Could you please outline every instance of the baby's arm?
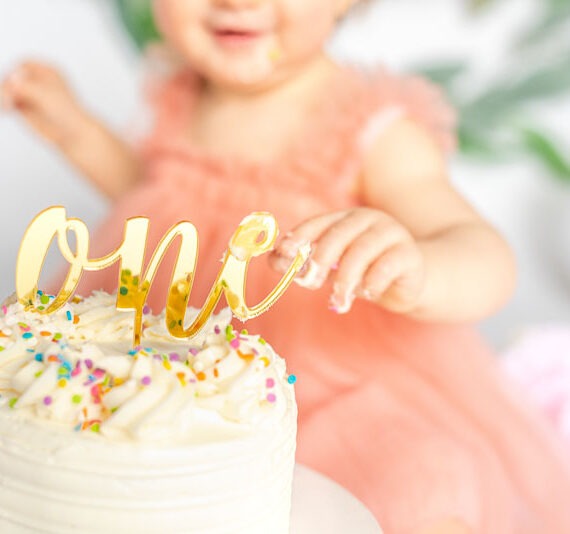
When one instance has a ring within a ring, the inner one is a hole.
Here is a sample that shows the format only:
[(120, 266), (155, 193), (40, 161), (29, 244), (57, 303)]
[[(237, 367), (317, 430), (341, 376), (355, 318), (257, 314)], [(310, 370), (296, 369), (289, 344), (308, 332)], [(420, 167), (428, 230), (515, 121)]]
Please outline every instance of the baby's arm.
[(57, 147), (71, 163), (83, 174), (104, 194), (112, 199), (116, 198), (130, 188), (140, 178), (139, 165), (134, 153), (127, 144), (81, 108), (65, 81), (55, 69), (41, 63), (27, 62), (18, 67), (0, 86), (0, 94), (3, 106), (18, 111), (34, 130)]
[(514, 288), (515, 271), (512, 253), (504, 241), (449, 184), (444, 157), (423, 128), (405, 119), (387, 129), (377, 141), (366, 159), (358, 192), (366, 206), (327, 214), (305, 221), (278, 245), (273, 264), (278, 269), (281, 256), (288, 257), (299, 242), (310, 241), (315, 246), (309, 270), (301, 281), (313, 288), (319, 288), (328, 276), (333, 279), (332, 309), (343, 312), (349, 311), (354, 295), (372, 301), (391, 311), (405, 313), (417, 318), (440, 321), (462, 321), (477, 320), (500, 308)]
[(490, 224), (485, 221), (449, 183), (446, 160), (427, 132), (413, 122), (401, 120), (377, 140), (365, 163), (361, 186), (363, 197), (367, 203), (389, 214), (407, 228), (415, 240), (423, 258), (425, 280), (422, 291), (412, 313), (415, 317), (437, 320), (478, 320), (494, 312), (503, 305), (513, 292), (516, 279), (516, 269), (513, 253), (505, 241)]

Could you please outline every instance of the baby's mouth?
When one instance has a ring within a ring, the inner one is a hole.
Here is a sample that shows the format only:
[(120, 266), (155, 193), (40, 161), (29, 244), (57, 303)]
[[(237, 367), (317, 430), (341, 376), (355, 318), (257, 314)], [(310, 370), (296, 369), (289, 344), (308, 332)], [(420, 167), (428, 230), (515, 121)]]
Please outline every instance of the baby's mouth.
[(221, 45), (225, 47), (240, 47), (249, 45), (253, 43), (263, 36), (263, 32), (256, 30), (237, 28), (213, 28), (212, 33), (216, 41)]

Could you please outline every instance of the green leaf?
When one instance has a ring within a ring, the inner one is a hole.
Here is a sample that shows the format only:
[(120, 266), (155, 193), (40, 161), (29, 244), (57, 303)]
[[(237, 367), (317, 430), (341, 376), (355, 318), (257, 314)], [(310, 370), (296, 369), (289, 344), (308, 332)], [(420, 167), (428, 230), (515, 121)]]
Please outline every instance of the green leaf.
[(522, 107), (535, 100), (552, 98), (562, 95), (570, 90), (570, 51), (561, 53), (562, 60), (558, 60), (553, 64), (547, 64), (524, 76), (514, 80), (503, 80), (490, 87), (481, 95), (470, 101), (463, 103), (460, 110), (463, 119), (466, 123), (488, 128), (502, 121), (510, 115), (516, 114)]
[(121, 20), (138, 48), (142, 50), (149, 44), (160, 40), (160, 35), (155, 24), (152, 8), (152, 0), (114, 0)]
[(565, 181), (570, 182), (570, 160), (565, 157), (555, 143), (546, 135), (534, 129), (526, 128), (521, 131), (522, 141), (527, 150), (540, 160), (555, 176)]
[(542, 14), (536, 18), (536, 20), (518, 40), (517, 46), (529, 48), (533, 46), (539, 46), (548, 41), (558, 32), (562, 32), (565, 25), (570, 22), (570, 1), (566, 0), (542, 0), (540, 4), (542, 9)]
[(463, 61), (458, 61), (452, 62), (431, 65), (414, 69), (412, 69), (414, 73), (427, 78), (433, 82), (443, 87), (447, 92), (451, 92), (451, 87), (458, 77), (467, 71), (467, 63)]
[(473, 129), (465, 128), (460, 125), (457, 133), (459, 145), (459, 150), (466, 155), (490, 162), (495, 162), (501, 159), (504, 155), (501, 150), (484, 132)]

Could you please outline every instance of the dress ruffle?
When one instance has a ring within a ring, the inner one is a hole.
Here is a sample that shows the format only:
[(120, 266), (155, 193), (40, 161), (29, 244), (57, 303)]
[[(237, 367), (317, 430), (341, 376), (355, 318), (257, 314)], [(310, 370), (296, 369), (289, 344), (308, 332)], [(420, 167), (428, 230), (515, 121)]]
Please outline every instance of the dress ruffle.
[(382, 68), (366, 73), (346, 66), (338, 73), (326, 95), (308, 118), (305, 130), (278, 159), (270, 164), (252, 162), (208, 152), (190, 144), (183, 134), (190, 118), (200, 81), (190, 70), (183, 71), (154, 87), (151, 93), (152, 103), (155, 110), (155, 125), (153, 134), (142, 147), (144, 158), (151, 162), (154, 156), (161, 157), (165, 151), (216, 179), (235, 181), (246, 181), (261, 186), (270, 180), (272, 187), (280, 185), (287, 190), (329, 196), (333, 198), (351, 196), (351, 184), (360, 169), (362, 150), (359, 141), (362, 133), (378, 113), (391, 108), (398, 108), (405, 117), (416, 122), (428, 131), (437, 145), (447, 154), (455, 148), (455, 113), (446, 100), (441, 90), (429, 82), (417, 77), (398, 76)]

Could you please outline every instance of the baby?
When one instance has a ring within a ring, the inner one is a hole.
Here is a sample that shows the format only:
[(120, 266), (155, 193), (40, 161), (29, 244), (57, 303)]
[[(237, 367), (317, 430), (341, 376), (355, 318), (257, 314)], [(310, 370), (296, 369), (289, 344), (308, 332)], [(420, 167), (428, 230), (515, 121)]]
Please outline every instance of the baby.
[[(508, 388), (495, 366), (494, 356), (468, 324), (494, 313), (510, 296), (516, 279), (512, 253), (502, 238), (450, 185), (445, 157), (453, 146), (453, 114), (437, 90), (422, 79), (398, 77), (380, 68), (368, 73), (339, 64), (325, 54), (325, 43), (339, 22), (359, 2), (348, 0), (154, 0), (154, 11), (165, 41), (181, 62), (179, 71), (152, 88), (153, 127), (143, 143), (134, 150), (81, 107), (57, 71), (41, 63), (27, 62), (6, 78), (1, 90), (4, 102), (23, 117), (114, 202), (94, 244), (93, 254), (103, 256), (116, 247), (125, 218), (140, 215), (152, 218), (149, 245), (153, 247), (170, 226), (183, 218), (194, 222), (201, 238), (199, 270), (191, 298), (205, 299), (220, 255), (237, 223), (250, 211), (271, 211), (288, 232), (275, 248), (269, 265), (259, 262), (250, 274), (249, 299), (262, 300), (302, 244), (311, 243), (313, 252), (304, 276), (269, 313), (255, 320), (255, 330), (265, 332), (299, 378), (297, 389), (299, 408), (298, 460), (336, 479), (370, 507), (387, 533), (451, 533), (570, 532), (570, 510), (564, 501), (570, 493), (570, 462), (548, 427)], [(116, 274), (105, 270), (83, 280), (83, 293), (98, 288), (115, 290)], [(169, 284), (168, 269), (161, 269), (148, 300), (161, 307)]]

